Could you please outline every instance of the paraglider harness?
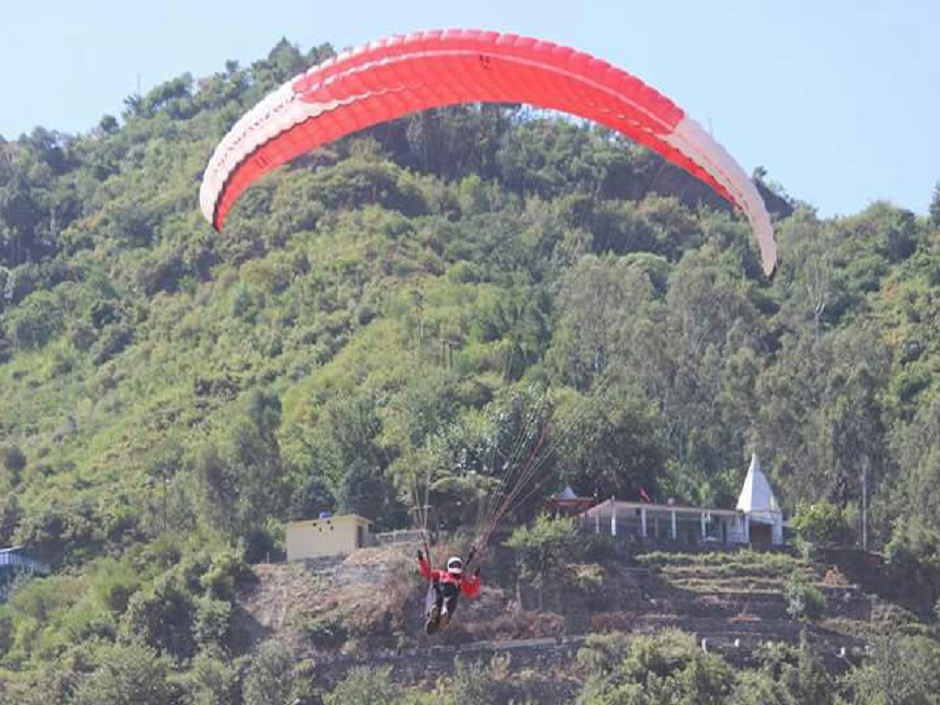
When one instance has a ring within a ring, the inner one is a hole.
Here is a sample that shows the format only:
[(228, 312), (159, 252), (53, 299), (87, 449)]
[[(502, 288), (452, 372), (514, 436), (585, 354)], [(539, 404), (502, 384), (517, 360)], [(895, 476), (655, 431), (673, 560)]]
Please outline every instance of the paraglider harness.
[[(460, 582), (453, 580), (441, 580), (439, 571), (432, 570), (425, 601), (426, 633), (430, 635), (447, 626), (457, 607), (461, 590)], [(466, 564), (461, 566), (462, 570), (469, 570), (471, 563), (477, 555), (476, 547), (471, 547)], [(430, 551), (425, 540), (425, 553), (418, 552), (419, 562), (426, 556), (430, 567)], [(473, 575), (479, 576), (479, 565)]]

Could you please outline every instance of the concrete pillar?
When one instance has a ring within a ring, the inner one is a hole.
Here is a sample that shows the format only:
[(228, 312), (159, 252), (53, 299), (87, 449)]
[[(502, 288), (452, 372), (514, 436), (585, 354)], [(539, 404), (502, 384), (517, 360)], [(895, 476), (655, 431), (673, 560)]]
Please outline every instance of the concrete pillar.
[(611, 506), (611, 522), (610, 526), (611, 536), (616, 538), (617, 534), (617, 511), (616, 504), (614, 498), (611, 498), (610, 502)]
[(671, 511), (671, 520), (670, 537), (673, 541), (677, 539), (677, 517), (676, 512), (673, 508)]
[(700, 512), (701, 530), (701, 537), (703, 540), (707, 537), (706, 520), (706, 516), (704, 511)]
[(640, 512), (641, 522), (641, 537), (645, 539), (648, 535), (647, 528), (647, 513), (646, 508), (641, 508)]

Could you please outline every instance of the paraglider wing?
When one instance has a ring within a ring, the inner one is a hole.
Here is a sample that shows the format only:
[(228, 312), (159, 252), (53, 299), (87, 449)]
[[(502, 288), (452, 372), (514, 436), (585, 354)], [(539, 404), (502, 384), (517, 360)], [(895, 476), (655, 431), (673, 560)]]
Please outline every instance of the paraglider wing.
[(634, 76), (603, 61), (570, 48), (532, 38), (475, 30), (447, 30), (392, 37), (339, 55), (284, 84), (244, 115), (218, 145), (206, 170), (200, 194), (200, 207), (212, 226), (221, 231), (227, 213), (242, 192), (267, 172), (321, 145), (354, 132), (422, 110), (464, 103), (521, 103), (561, 111), (600, 123), (647, 147), (699, 178), (746, 215), (758, 241), (765, 273), (772, 274), (777, 262), (771, 221), (759, 193), (735, 160), (708, 134), (671, 101)]

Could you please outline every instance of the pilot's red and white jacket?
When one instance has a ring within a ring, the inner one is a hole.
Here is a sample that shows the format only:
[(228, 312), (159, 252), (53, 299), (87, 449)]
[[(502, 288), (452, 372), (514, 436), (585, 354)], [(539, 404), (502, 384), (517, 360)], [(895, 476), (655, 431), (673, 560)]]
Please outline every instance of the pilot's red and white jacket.
[(455, 584), (459, 589), (462, 595), (471, 599), (477, 596), (480, 590), (481, 582), (479, 575), (479, 567), (475, 572), (473, 576), (468, 577), (461, 574), (455, 575), (445, 570), (432, 570), (428, 561), (424, 556), (418, 558), (419, 566), (419, 571), (422, 577), (433, 582), (444, 584)]

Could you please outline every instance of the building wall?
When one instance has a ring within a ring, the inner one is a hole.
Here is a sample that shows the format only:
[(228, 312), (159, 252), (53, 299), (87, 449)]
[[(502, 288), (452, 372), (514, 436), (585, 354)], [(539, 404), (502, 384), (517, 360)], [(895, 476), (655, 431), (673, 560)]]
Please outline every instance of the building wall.
[[(722, 543), (746, 543), (744, 514), (731, 510), (720, 510), (712, 508), (676, 507), (628, 502), (611, 502), (601, 503), (578, 517), (579, 528), (586, 532), (608, 533), (621, 537), (632, 537), (659, 540), (673, 539), (673, 529), (677, 541), (688, 544), (696, 544), (703, 541)], [(645, 516), (645, 530), (644, 534), (643, 516)]]
[(371, 540), (368, 520), (354, 515), (346, 515), (327, 518), (289, 523), (286, 528), (286, 544), (288, 561), (295, 561), (315, 557), (352, 554), (357, 548), (370, 544)]
[(11, 588), (17, 578), (49, 575), (51, 571), (49, 566), (29, 557), (18, 548), (0, 549), (0, 603), (5, 603), (9, 596)]

